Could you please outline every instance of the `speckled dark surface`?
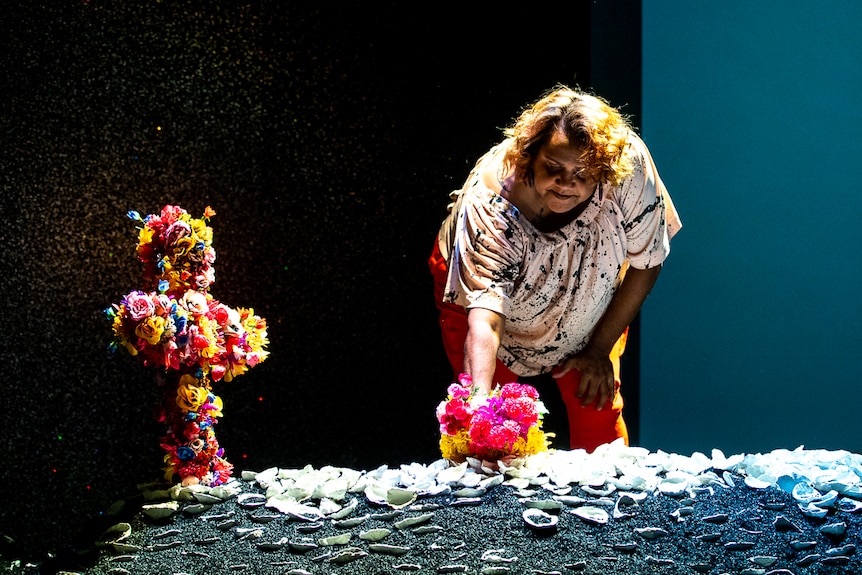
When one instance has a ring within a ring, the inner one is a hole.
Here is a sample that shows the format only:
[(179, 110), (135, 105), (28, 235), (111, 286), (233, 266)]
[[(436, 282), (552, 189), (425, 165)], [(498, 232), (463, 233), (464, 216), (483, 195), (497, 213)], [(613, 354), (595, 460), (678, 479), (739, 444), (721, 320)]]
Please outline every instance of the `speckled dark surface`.
[(437, 454), (433, 410), (450, 378), (438, 337), (425, 260), (451, 188), (460, 184), (475, 157), (491, 145), (518, 108), (558, 81), (587, 80), (583, 8), (566, 8), (556, 16), (583, 32), (548, 37), (542, 59), (511, 41), (510, 22), (503, 14), (480, 20), (463, 9), (437, 4), (340, 2), (336, 3), (58, 0), (50, 2), (11, 1), (0, 16), (0, 218), (0, 366), (0, 437), (2, 441), (0, 532), (15, 541), (2, 540), (2, 556), (36, 560), (76, 552), (102, 510), (157, 476), (161, 461), (152, 411), (157, 401), (150, 374), (131, 357), (106, 353), (110, 332), (101, 311), (137, 285), (139, 269), (134, 256), (135, 229), (125, 212), (149, 213), (173, 202), (198, 215), (209, 204), (219, 213), (212, 221), (218, 257), (213, 295), (231, 306), (251, 306), (269, 321), (272, 358), (238, 380), (216, 389), (226, 403), (217, 436), (238, 469), (333, 464), (359, 468), (433, 459)]
[[(319, 530), (302, 532), (310, 524), (264, 508), (248, 509), (232, 499), (197, 514), (181, 511), (168, 519), (152, 520), (140, 513), (131, 517), (132, 534), (121, 542), (135, 546), (128, 551), (104, 547), (96, 563), (85, 572), (91, 575), (147, 575), (158, 573), (348, 574), (352, 575), (414, 573), (421, 575), (452, 573), (515, 575), (524, 574), (645, 575), (655, 573), (670, 575), (722, 574), (759, 575), (848, 575), (860, 572), (859, 531), (862, 515), (833, 510), (821, 520), (804, 516), (790, 494), (776, 488), (750, 489), (737, 474), (733, 487), (717, 485), (692, 497), (675, 497), (654, 492), (636, 505), (622, 507), (627, 514), (603, 524), (588, 523), (571, 513), (580, 507), (566, 507), (555, 513), (559, 520), (554, 530), (535, 531), (523, 521), (524, 501), (512, 488), (501, 484), (482, 496), (480, 505), (456, 505), (454, 495), (424, 497), (392, 518), (388, 508), (370, 504), (362, 494), (348, 496), (360, 502), (350, 516), (362, 522), (349, 528), (332, 519), (318, 520)], [(358, 536), (364, 531), (383, 528), (391, 532), (380, 543), (408, 549), (396, 557), (376, 550)], [(348, 542), (300, 552), (289, 544), (311, 541), (351, 533)], [(440, 531), (423, 534), (397, 524), (401, 519), (428, 517), (421, 525), (436, 526)], [(576, 487), (571, 493), (593, 505), (601, 499)], [(821, 531), (825, 526), (840, 524), (847, 530), (838, 537)], [(348, 549), (359, 554), (355, 560), (342, 564), (337, 558)], [(540, 488), (531, 500), (551, 500), (551, 493)], [(263, 493), (254, 483), (243, 483), (243, 493)], [(489, 561), (488, 552), (508, 561)], [(639, 530), (653, 530), (654, 538)], [(193, 502), (179, 506), (191, 510)], [(262, 545), (281, 545), (273, 550)], [(604, 500), (617, 500), (617, 493)]]

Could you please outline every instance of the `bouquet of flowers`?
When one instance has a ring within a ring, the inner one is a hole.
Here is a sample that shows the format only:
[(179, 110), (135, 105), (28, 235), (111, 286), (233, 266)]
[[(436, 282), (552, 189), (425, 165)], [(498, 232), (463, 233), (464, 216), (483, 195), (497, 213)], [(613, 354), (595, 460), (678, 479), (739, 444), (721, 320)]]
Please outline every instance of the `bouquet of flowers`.
[(222, 413), (222, 400), (212, 393), (211, 381), (230, 381), (266, 359), (267, 333), (265, 320), (254, 314), (253, 309), (231, 308), (213, 298), (208, 291), (214, 281), (212, 231), (206, 222), (216, 213), (208, 206), (202, 219), (193, 219), (183, 208), (167, 205), (160, 212), (143, 218), (136, 211), (129, 212), (129, 217), (142, 224), (138, 237), (137, 254), (143, 265), (144, 290), (134, 290), (106, 310), (113, 332), (112, 351), (122, 347), (132, 355), (141, 358), (145, 366), (157, 368), (157, 380), (165, 389), (165, 401), (158, 418), (169, 428), (160, 445), (165, 451), (165, 479), (170, 480), (176, 473), (185, 485), (197, 483), (213, 486), (223, 483), (230, 477), (232, 466), (226, 461), (215, 437), (214, 426)]
[(510, 383), (497, 387), (488, 395), (478, 392), (469, 375), (461, 374), (458, 382), (449, 386), (447, 399), (439, 404), (436, 412), (441, 434), (440, 447), (443, 458), (462, 463), (467, 457), (494, 462), (504, 459), (539, 453), (548, 449), (548, 440), (541, 428), (542, 418), (546, 411), (535, 388), (526, 384)]

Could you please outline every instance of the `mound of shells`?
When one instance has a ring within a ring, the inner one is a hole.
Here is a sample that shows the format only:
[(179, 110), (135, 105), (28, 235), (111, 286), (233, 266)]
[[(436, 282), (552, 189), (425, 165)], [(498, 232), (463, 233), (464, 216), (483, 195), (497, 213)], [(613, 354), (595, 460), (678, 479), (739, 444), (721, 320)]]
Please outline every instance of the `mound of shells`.
[(334, 467), (250, 471), (221, 487), (144, 486), (145, 502), (132, 523), (119, 522), (99, 539), (103, 558), (88, 573), (119, 575), (135, 573), (273, 573), (295, 575), (334, 573), (478, 573), (484, 575), (590, 573), (701, 573), (757, 575), (791, 575), (862, 572), (858, 551), (862, 509), (862, 456), (846, 452), (807, 450), (779, 450), (768, 454), (724, 456), (721, 452), (683, 456), (629, 447), (617, 442), (589, 454), (580, 450), (548, 452), (505, 464), (471, 461), (456, 465), (444, 460), (363, 471)]

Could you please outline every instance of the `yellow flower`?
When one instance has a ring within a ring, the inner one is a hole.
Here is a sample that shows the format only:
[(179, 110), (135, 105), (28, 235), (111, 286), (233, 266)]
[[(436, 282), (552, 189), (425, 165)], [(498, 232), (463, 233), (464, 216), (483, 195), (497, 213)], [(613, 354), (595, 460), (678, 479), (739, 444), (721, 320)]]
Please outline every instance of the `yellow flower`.
[(231, 382), (234, 378), (239, 376), (245, 373), (248, 369), (247, 365), (241, 364), (231, 364), (225, 372), (223, 379), (227, 383)]
[(181, 379), (177, 392), (176, 403), (183, 411), (190, 412), (195, 412), (202, 405), (206, 402), (208, 395), (208, 389), (197, 386), (197, 379), (189, 375), (184, 375)]
[(163, 469), (165, 473), (164, 474), (164, 479), (167, 481), (172, 481), (173, 476), (176, 474), (176, 467), (172, 461), (172, 457), (170, 454), (166, 454), (163, 460), (166, 465)]
[(191, 249), (195, 244), (195, 240), (191, 237), (186, 237), (178, 239), (173, 249), (173, 254), (175, 258), (183, 257), (188, 254)]
[(143, 339), (153, 346), (158, 343), (164, 330), (165, 322), (165, 318), (160, 316), (149, 316), (137, 326), (135, 332), (137, 336)]
[(194, 219), (189, 222), (193, 232), (193, 235), (199, 240), (207, 244), (209, 244), (212, 240), (212, 228), (206, 225), (203, 219)]
[(441, 454), (444, 459), (448, 459), (459, 463), (464, 461), (469, 451), (469, 437), (466, 432), (462, 430), (453, 436), (445, 434), (441, 434), (440, 444)]
[(542, 431), (536, 427), (530, 427), (526, 441), (519, 439), (518, 443), (523, 442), (523, 454), (535, 454), (540, 452), (547, 451), (549, 443), (548, 436)]
[(214, 399), (211, 403), (215, 409), (209, 411), (212, 417), (222, 417), (223, 415), (222, 411), (223, 407), (223, 403), (220, 397), (214, 395)]
[(154, 232), (153, 228), (147, 227), (146, 226), (140, 229), (139, 236), (139, 240), (138, 238), (139, 245), (151, 244)]
[(201, 357), (209, 359), (215, 356), (219, 350), (217, 334), (217, 323), (204, 316), (200, 316), (197, 320), (199, 331), (199, 335), (205, 339), (207, 345), (197, 349), (197, 353)]

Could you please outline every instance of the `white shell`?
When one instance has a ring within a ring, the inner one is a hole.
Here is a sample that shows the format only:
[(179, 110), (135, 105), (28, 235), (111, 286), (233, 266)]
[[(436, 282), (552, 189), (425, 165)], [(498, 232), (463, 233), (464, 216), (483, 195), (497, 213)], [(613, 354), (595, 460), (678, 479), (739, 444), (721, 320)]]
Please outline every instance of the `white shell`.
[(814, 518), (820, 519), (825, 518), (829, 510), (821, 508), (809, 503), (804, 505), (800, 503), (798, 506), (803, 515)]
[(459, 479), (458, 484), (465, 487), (476, 487), (482, 482), (485, 477), (485, 475), (478, 473), (471, 469), (467, 469), (463, 476)]
[(491, 549), (484, 552), (481, 557), (481, 561), (485, 562), (496, 563), (512, 563), (517, 561), (519, 559), (516, 557), (503, 557), (502, 555), (505, 551), (505, 549)]
[(567, 506), (573, 507), (584, 504), (587, 500), (583, 498), (577, 496), (563, 495), (557, 495), (552, 498), (558, 501)]
[(399, 529), (406, 529), (426, 522), (430, 520), (434, 517), (434, 513), (426, 513), (418, 516), (408, 517), (399, 521), (395, 523), (395, 527)]
[(505, 479), (504, 474), (496, 474), (490, 477), (487, 477), (480, 482), (479, 487), (486, 490), (490, 489), (498, 485), (502, 484)]
[(821, 497), (823, 495), (809, 483), (805, 482), (798, 482), (793, 488), (791, 493), (793, 498), (798, 502), (802, 504), (805, 504)]
[(846, 523), (842, 521), (837, 523), (828, 524), (823, 526), (818, 530), (825, 535), (837, 537), (841, 537), (845, 535), (847, 527)]
[(465, 462), (458, 465), (453, 466), (443, 470), (438, 473), (436, 479), (437, 483), (442, 484), (450, 484), (450, 485), (458, 483), (465, 473), (467, 469), (467, 463)]
[(409, 489), (397, 488), (392, 488), (386, 491), (386, 503), (394, 509), (400, 509), (413, 503), (417, 498), (417, 493)]
[(319, 545), (324, 546), (342, 545), (347, 544), (350, 540), (352, 536), (352, 532), (346, 532), (339, 535), (321, 538), (318, 541)]
[(771, 486), (771, 484), (767, 482), (751, 476), (746, 476), (744, 481), (747, 486), (752, 489), (765, 489)]
[(452, 492), (453, 497), (480, 497), (486, 494), (486, 490), (482, 488), (469, 488), (465, 487)]
[(598, 497), (605, 497), (616, 491), (616, 487), (613, 483), (608, 483), (606, 487), (602, 489), (590, 487), (591, 486), (580, 486), (581, 490), (591, 495)]
[(364, 490), (364, 494), (367, 500), (371, 503), (379, 506), (383, 506), (387, 505), (387, 495), (388, 487), (380, 483), (374, 482), (368, 484)]
[(848, 513), (854, 513), (858, 511), (862, 510), (862, 502), (849, 498), (845, 497), (837, 501), (837, 508), (842, 511)]
[(328, 498), (336, 501), (340, 501), (344, 499), (349, 486), (347, 481), (343, 479), (332, 479), (324, 483), (315, 490), (313, 496), (317, 498)]
[(376, 528), (365, 531), (360, 531), (359, 538), (366, 541), (376, 542), (381, 540), (391, 534), (391, 530), (384, 528)]
[(659, 482), (658, 489), (663, 494), (674, 497), (678, 497), (685, 494), (689, 486), (688, 480), (682, 477), (669, 477)]
[(279, 550), (284, 547), (288, 542), (288, 538), (284, 537), (278, 541), (274, 542), (260, 542), (255, 545), (260, 549), (266, 551), (274, 551)]
[(812, 504), (822, 508), (830, 508), (834, 507), (837, 501), (839, 495), (837, 491), (832, 490), (818, 498), (811, 501)]
[(210, 505), (222, 502), (221, 498), (216, 496), (211, 493), (193, 491), (192, 493), (194, 497), (198, 502), (202, 504), (206, 504)]
[(120, 554), (127, 554), (139, 552), (141, 551), (141, 547), (137, 545), (130, 544), (118, 542), (111, 543), (111, 545), (115, 553)]
[(358, 505), (358, 499), (351, 499), (345, 506), (338, 511), (331, 514), (331, 519), (342, 519), (350, 515), (355, 509)]
[(290, 548), (299, 553), (303, 553), (318, 548), (317, 544), (310, 540), (301, 540), (299, 541), (293, 541), (289, 542)]
[(329, 559), (330, 562), (338, 564), (344, 564), (361, 558), (367, 556), (367, 553), (358, 548), (352, 547), (340, 551)]
[(178, 511), (179, 507), (179, 503), (176, 501), (170, 501), (168, 502), (145, 505), (142, 506), (142, 512), (149, 517), (153, 519), (159, 519), (169, 517)]
[(327, 515), (331, 515), (341, 510), (342, 506), (331, 499), (327, 498), (322, 498), (319, 503), (318, 507), (322, 514)]
[(668, 531), (661, 528), (649, 527), (644, 528), (636, 528), (635, 531), (638, 535), (648, 540), (654, 540), (669, 535)]
[(361, 524), (367, 520), (369, 516), (368, 514), (362, 516), (340, 520), (333, 521), (333, 525), (337, 528), (345, 529), (349, 529), (357, 526)]
[(96, 543), (99, 546), (105, 546), (122, 541), (128, 537), (132, 533), (132, 529), (129, 523), (122, 522), (116, 524), (109, 528), (101, 535)]
[(212, 505), (199, 503), (186, 505), (183, 509), (183, 512), (189, 514), (194, 515), (198, 515), (207, 511), (212, 508)]
[(242, 493), (237, 496), (237, 502), (242, 508), (251, 509), (262, 506), (267, 502), (266, 496), (262, 494), (252, 493)]
[(528, 499), (523, 501), (523, 504), (528, 508), (532, 508), (541, 509), (545, 511), (560, 511), (564, 505), (560, 501), (551, 499)]
[(522, 517), (529, 527), (538, 530), (545, 530), (556, 529), (558, 522), (558, 517), (547, 513), (539, 509), (533, 508), (529, 508), (523, 512)]
[(749, 561), (758, 565), (762, 567), (769, 567), (777, 562), (779, 558), (772, 556), (754, 556), (749, 558)]
[(637, 501), (628, 494), (622, 494), (617, 500), (614, 506), (613, 515), (614, 519), (621, 519), (635, 516), (635, 513), (629, 513), (622, 510), (622, 505), (637, 507)]
[(570, 512), (586, 522), (598, 525), (606, 524), (609, 520), (609, 514), (604, 509), (593, 506), (583, 506), (575, 509)]

